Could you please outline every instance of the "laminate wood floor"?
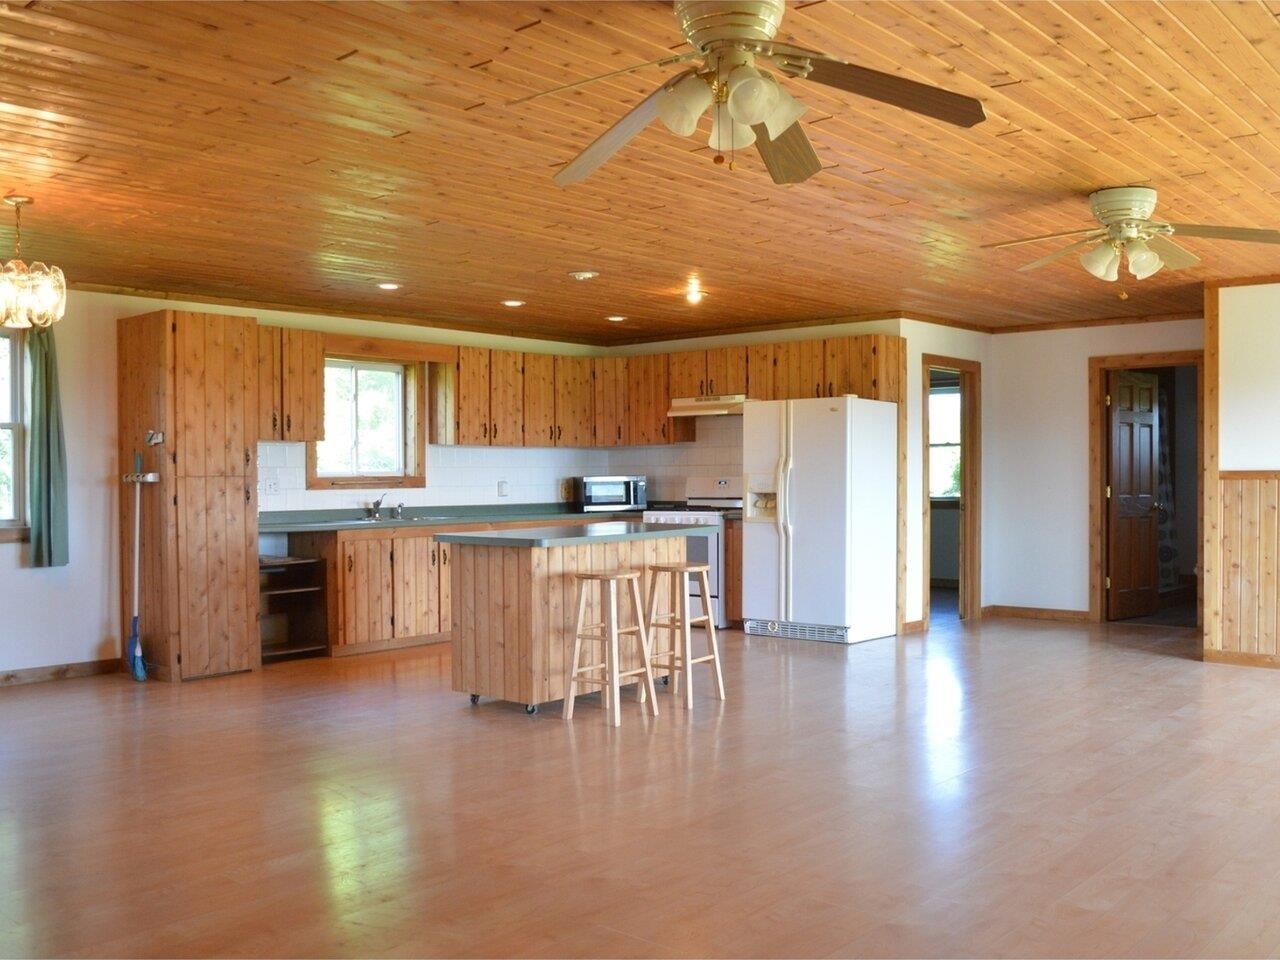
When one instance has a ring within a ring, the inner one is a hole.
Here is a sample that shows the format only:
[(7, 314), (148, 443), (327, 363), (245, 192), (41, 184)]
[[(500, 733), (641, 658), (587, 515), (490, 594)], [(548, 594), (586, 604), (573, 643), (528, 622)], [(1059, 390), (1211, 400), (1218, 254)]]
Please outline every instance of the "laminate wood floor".
[(6, 955), (907, 956), (1268, 956), (1280, 948), (1280, 672), (1198, 663), (1194, 633), (1148, 628), (993, 621), (852, 647), (726, 636), (727, 703), (711, 700), (709, 676), (700, 677), (695, 711), (688, 715), (661, 694), (662, 715), (651, 722), (628, 700), (622, 729), (609, 729), (590, 700), (567, 725), (551, 707), (530, 718), (516, 705), (488, 702), (475, 707), (450, 690), (447, 648), (275, 665), (258, 674), (178, 685), (138, 685), (119, 675), (0, 690), (0, 951)]

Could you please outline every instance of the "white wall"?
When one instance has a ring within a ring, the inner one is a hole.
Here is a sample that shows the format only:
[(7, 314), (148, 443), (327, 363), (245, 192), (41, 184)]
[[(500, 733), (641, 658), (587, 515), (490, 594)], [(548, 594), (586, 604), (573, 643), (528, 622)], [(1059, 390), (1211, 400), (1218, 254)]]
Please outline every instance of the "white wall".
[(1276, 414), (1280, 404), (1280, 283), (1220, 288), (1219, 294), (1219, 469), (1224, 470), (1269, 470), (1280, 467), (1280, 431), (1276, 427)]
[(118, 481), (115, 463), (116, 410), (115, 315), (111, 302), (73, 292), (66, 317), (54, 327), (68, 463), (69, 495), (70, 564), (64, 568), (29, 568), (26, 544), (0, 543), (0, 671), (111, 658), (119, 654), (118, 595), (118, 551), (116, 505)]
[(935, 506), (930, 515), (930, 563), (929, 570), (931, 580), (959, 580), (960, 511), (952, 509), (939, 509)]
[(1203, 347), (1203, 323), (1199, 320), (1081, 328), (991, 336), (988, 363), (984, 365), (983, 431), (983, 604), (1078, 610), (1088, 610), (1088, 360), (1091, 356), (1196, 349)]

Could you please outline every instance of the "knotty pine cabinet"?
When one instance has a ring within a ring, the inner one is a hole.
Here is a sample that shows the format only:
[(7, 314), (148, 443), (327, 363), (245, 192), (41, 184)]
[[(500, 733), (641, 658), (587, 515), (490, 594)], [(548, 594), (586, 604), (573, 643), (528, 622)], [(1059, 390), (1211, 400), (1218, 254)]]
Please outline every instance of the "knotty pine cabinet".
[(681, 398), (745, 394), (747, 390), (747, 353), (745, 347), (736, 346), (705, 350), (676, 352), (668, 355), (669, 388), (672, 398)]
[(525, 439), (524, 353), (469, 347), (460, 347), (455, 375), (452, 380), (455, 423), (454, 443), (466, 445), (521, 446)]
[(667, 415), (672, 397), (668, 375), (668, 356), (664, 354), (630, 356), (627, 367), (627, 389), (630, 442), (637, 445), (653, 445), (694, 440), (694, 427), (693, 418), (669, 418)]
[(490, 351), (484, 348), (460, 347), (454, 383), (456, 392), (455, 409), (455, 443), (463, 445), (490, 445)]
[[(158, 473), (159, 483), (143, 485), (140, 632), (145, 657), (157, 678), (175, 681), (255, 669), (259, 666), (256, 483), (258, 336), (254, 319), (178, 311), (158, 311), (117, 322), (118, 460), (121, 471), (132, 471), (136, 455), (142, 455), (142, 471)], [(121, 636), (129, 635), (133, 554), (132, 537), (121, 538)], [(129, 490), (119, 497), (119, 530), (132, 530), (134, 498)], [(152, 446), (144, 441), (148, 430), (163, 433), (163, 443)]]
[(628, 359), (624, 357), (605, 357), (592, 359), (594, 414), (593, 443), (597, 447), (622, 446), (630, 443), (627, 394)]
[(525, 419), (524, 424), (524, 446), (554, 446), (556, 439), (556, 406), (555, 357), (549, 354), (525, 354), (523, 383)]
[(773, 345), (774, 363), (774, 399), (799, 399), (825, 396), (825, 346), (823, 340), (782, 342)]
[(594, 394), (592, 379), (592, 366), (590, 358), (557, 356), (554, 363), (555, 379), (555, 441), (557, 446), (570, 447), (589, 447), (593, 444)]
[(257, 348), (257, 439), (271, 441), (318, 441), (323, 439), (324, 431), (323, 407), (324, 371), (323, 333), (316, 331), (258, 325), (256, 330)]

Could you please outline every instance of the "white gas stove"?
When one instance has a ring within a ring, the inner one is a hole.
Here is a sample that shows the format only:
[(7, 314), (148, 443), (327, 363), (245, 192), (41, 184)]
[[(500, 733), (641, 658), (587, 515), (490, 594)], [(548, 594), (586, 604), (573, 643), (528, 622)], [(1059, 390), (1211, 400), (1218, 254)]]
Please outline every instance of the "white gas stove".
[[(722, 628), (728, 626), (724, 602), (725, 588), (724, 523), (725, 513), (742, 509), (742, 477), (704, 477), (688, 478), (685, 483), (685, 504), (646, 510), (643, 515), (643, 522), (702, 525), (716, 528), (708, 537), (692, 537), (687, 540), (689, 562), (708, 563), (715, 623)], [(702, 616), (702, 607), (695, 580), (690, 577), (688, 587), (694, 616)]]

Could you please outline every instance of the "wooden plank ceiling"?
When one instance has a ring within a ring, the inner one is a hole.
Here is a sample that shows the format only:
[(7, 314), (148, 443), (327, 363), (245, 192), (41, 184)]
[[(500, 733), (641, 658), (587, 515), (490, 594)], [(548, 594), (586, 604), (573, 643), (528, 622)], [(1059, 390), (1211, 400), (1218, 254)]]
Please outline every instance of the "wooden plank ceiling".
[[(1028, 276), (1015, 268), (1053, 246), (984, 252), (983, 243), (1090, 225), (1086, 195), (1106, 185), (1149, 184), (1160, 189), (1159, 214), (1178, 221), (1280, 227), (1280, 4), (815, 2), (789, 8), (780, 38), (982, 98), (990, 120), (968, 131), (797, 80), (786, 84), (810, 108), (803, 119), (826, 169), (805, 185), (774, 186), (753, 150), (729, 169), (713, 165), (704, 138), (681, 140), (656, 124), (583, 185), (561, 190), (551, 174), (673, 70), (648, 69), (511, 109), (506, 100), (683, 49), (669, 5), (662, 3), (37, 3), (0, 5), (0, 190), (33, 194), (24, 253), (62, 266), (73, 284), (172, 292), (585, 342), (622, 342), (861, 315), (904, 314), (990, 327), (1199, 313), (1201, 280), (1280, 272), (1280, 247), (1187, 239), (1204, 263), (1196, 269), (1113, 285), (1093, 279), (1070, 257)], [(697, 275), (708, 296), (695, 308), (681, 298), (688, 276)], [(577, 268), (601, 272), (590, 284), (567, 278)], [(519, 311), (499, 305), (507, 297), (528, 301)], [(392, 294), (376, 289), (384, 279), (404, 285)]]

